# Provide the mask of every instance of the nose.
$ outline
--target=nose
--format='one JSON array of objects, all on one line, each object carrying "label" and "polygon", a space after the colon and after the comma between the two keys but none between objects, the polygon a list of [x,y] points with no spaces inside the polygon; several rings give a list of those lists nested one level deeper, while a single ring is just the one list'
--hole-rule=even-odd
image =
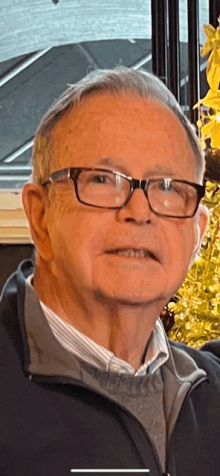
[{"label": "nose", "polygon": [[125,207],[119,210],[119,216],[121,220],[128,222],[135,222],[139,224],[144,224],[148,222],[152,221],[152,214],[154,215],[149,206],[148,200],[143,190],[139,188],[134,190],[132,195],[129,201]]}]

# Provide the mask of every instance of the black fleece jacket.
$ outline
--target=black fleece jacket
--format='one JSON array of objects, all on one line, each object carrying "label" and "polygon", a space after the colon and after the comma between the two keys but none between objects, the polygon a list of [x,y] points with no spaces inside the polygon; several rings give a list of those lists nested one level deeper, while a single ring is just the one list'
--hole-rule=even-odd
[{"label": "black fleece jacket", "polygon": [[[0,402],[0,476],[67,476],[73,474],[111,474],[107,471],[90,473],[88,469],[100,470],[121,469],[134,471],[114,474],[138,474],[134,469],[145,470],[144,474],[151,476],[162,476],[159,461],[149,437],[140,422],[125,408],[75,378],[62,374],[57,371],[57,375],[45,375],[43,370],[37,373],[30,372],[30,355],[24,317],[25,285],[25,277],[34,272],[33,261],[25,260],[20,264],[18,269],[6,282],[0,300],[0,377],[1,381]],[[171,350],[181,349],[186,355],[190,355],[200,369],[204,370],[206,375],[194,382],[184,399],[167,448],[167,474],[171,476],[220,476],[220,341],[215,340],[207,344],[200,351],[170,341]],[[41,356],[36,344],[36,352]],[[84,473],[76,470],[83,469]]]}]

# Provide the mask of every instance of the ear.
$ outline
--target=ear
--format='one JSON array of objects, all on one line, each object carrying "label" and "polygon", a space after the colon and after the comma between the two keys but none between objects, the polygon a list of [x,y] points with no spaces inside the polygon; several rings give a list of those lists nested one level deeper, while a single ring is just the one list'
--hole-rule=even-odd
[{"label": "ear", "polygon": [[206,229],[207,229],[209,216],[209,211],[207,207],[203,205],[199,205],[199,206],[195,219],[194,228],[195,226],[195,243],[191,258],[188,267],[188,271],[190,270],[194,263],[196,255],[200,249]]},{"label": "ear", "polygon": [[48,260],[52,259],[52,250],[47,224],[46,205],[46,201],[42,187],[39,184],[28,183],[24,185],[22,193],[22,199],[23,205],[29,224],[30,232],[36,248],[43,259]]},{"label": "ear", "polygon": [[200,204],[197,212],[195,222],[197,229],[197,235],[199,229],[199,240],[197,237],[197,242],[199,241],[198,246],[198,249],[200,249],[201,244],[203,240],[204,235],[208,226],[209,215],[209,211],[207,207],[205,205],[201,204]]}]

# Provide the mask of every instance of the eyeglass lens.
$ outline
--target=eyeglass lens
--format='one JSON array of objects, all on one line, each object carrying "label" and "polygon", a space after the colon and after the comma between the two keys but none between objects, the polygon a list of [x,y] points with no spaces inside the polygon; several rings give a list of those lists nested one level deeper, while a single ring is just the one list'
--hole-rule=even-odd
[{"label": "eyeglass lens", "polygon": [[[124,204],[129,195],[130,189],[130,181],[120,175],[108,172],[93,170],[91,171],[82,171],[78,178],[78,192],[80,200],[94,206],[113,207],[119,207]],[[156,182],[151,182],[148,188],[148,195],[150,204],[153,210],[159,213],[171,216],[185,216],[190,215],[194,212],[197,202],[197,192],[193,186],[186,184],[158,179]]]}]

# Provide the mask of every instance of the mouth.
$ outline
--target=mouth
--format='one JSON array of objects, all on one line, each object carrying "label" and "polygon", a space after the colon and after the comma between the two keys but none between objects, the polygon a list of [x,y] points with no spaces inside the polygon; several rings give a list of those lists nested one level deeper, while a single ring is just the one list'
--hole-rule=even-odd
[{"label": "mouth", "polygon": [[123,248],[119,249],[118,249],[106,251],[107,254],[113,254],[111,255],[121,256],[126,258],[135,259],[139,259],[143,260],[150,259],[154,259],[155,261],[159,261],[158,260],[155,254],[149,250],[143,249]]}]

